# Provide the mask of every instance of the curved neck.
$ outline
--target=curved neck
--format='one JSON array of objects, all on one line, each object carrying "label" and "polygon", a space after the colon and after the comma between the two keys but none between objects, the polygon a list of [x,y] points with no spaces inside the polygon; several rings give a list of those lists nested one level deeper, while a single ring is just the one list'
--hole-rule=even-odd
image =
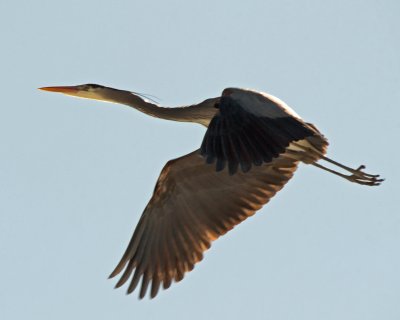
[{"label": "curved neck", "polygon": [[144,100],[144,99],[137,95],[128,91],[109,89],[102,94],[102,99],[106,101],[130,106],[144,113],[157,118],[185,122],[195,122],[207,126],[216,112],[218,111],[214,106],[216,102],[219,98],[214,98],[208,99],[196,105],[187,106],[183,107],[171,108],[162,107],[150,102]]}]

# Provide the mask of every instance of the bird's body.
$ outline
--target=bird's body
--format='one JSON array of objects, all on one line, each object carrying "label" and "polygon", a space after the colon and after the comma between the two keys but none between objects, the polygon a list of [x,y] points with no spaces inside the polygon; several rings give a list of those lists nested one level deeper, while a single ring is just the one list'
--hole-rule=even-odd
[{"label": "bird's body", "polygon": [[[170,120],[200,123],[208,128],[200,148],[184,156],[168,162],[161,172],[152,197],[144,211],[125,253],[110,278],[124,271],[116,286],[121,286],[131,278],[127,293],[131,293],[142,280],[139,296],[143,298],[149,288],[151,297],[156,296],[160,287],[168,288],[173,281],[179,281],[202,259],[204,251],[210,247],[211,242],[257,211],[279,191],[293,175],[299,162],[310,164],[340,176],[355,183],[366,185],[380,185],[382,178],[362,172],[363,166],[353,169],[325,157],[328,142],[315,126],[302,120],[299,115],[279,99],[268,94],[237,88],[226,88],[221,96],[209,99],[195,105],[175,108],[163,108],[131,92],[89,84],[72,87],[47,87],[42,90],[60,92],[74,96],[129,105],[149,115]],[[316,163],[322,159],[351,173],[346,175]]]}]

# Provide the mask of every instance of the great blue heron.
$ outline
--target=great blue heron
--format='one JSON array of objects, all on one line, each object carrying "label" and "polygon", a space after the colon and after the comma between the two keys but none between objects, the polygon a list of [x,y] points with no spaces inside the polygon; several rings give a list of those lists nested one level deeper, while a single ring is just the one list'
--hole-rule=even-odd
[{"label": "great blue heron", "polygon": [[[353,169],[326,157],[328,142],[314,125],[306,122],[281,100],[269,94],[244,89],[226,88],[220,97],[211,98],[195,105],[173,108],[162,107],[135,93],[94,84],[85,84],[76,86],[45,87],[41,90],[58,92],[77,97],[92,99],[127,105],[154,117],[171,120],[198,123],[208,128],[200,148],[179,158],[168,161],[162,170],[152,196],[141,217],[123,257],[109,277],[113,277],[125,270],[115,287],[120,287],[131,277],[127,292],[132,293],[142,278],[139,297],[144,298],[151,281],[150,297],[155,298],[162,284],[165,290],[173,282],[182,280],[185,273],[193,269],[195,264],[202,260],[204,251],[208,249],[213,241],[253,214],[269,201],[286,183],[293,175],[299,162],[310,164],[361,185],[376,186],[384,180],[378,176],[363,172],[364,166]],[[317,163],[318,159],[323,160],[350,173],[346,175]]]}]

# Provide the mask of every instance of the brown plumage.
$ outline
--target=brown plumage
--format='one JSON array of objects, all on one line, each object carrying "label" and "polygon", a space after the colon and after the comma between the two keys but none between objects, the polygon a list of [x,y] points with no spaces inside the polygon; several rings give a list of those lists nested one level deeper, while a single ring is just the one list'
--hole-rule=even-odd
[{"label": "brown plumage", "polygon": [[151,297],[154,297],[161,283],[165,288],[169,286],[172,280],[178,281],[182,279],[184,274],[193,269],[194,265],[203,258],[203,252],[208,249],[213,241],[253,214],[269,201],[286,183],[292,176],[297,167],[298,161],[287,155],[274,159],[271,163],[256,167],[246,173],[240,172],[232,176],[226,171],[215,173],[214,166],[204,165],[204,159],[197,150],[185,156],[168,162],[161,173],[152,197],[144,211],[126,251],[120,262],[111,275],[111,278],[126,269],[116,287],[123,285],[134,274],[131,280],[130,292],[134,290],[140,277],[142,280],[140,298],[144,296],[148,279],[152,281]]}]

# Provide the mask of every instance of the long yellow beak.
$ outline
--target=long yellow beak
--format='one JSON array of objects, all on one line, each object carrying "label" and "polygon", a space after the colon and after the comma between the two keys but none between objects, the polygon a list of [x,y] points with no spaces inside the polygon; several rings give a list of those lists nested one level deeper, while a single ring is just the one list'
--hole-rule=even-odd
[{"label": "long yellow beak", "polygon": [[75,94],[79,91],[76,86],[55,86],[53,87],[42,87],[37,89],[47,91],[53,92],[56,92],[66,94]]}]

